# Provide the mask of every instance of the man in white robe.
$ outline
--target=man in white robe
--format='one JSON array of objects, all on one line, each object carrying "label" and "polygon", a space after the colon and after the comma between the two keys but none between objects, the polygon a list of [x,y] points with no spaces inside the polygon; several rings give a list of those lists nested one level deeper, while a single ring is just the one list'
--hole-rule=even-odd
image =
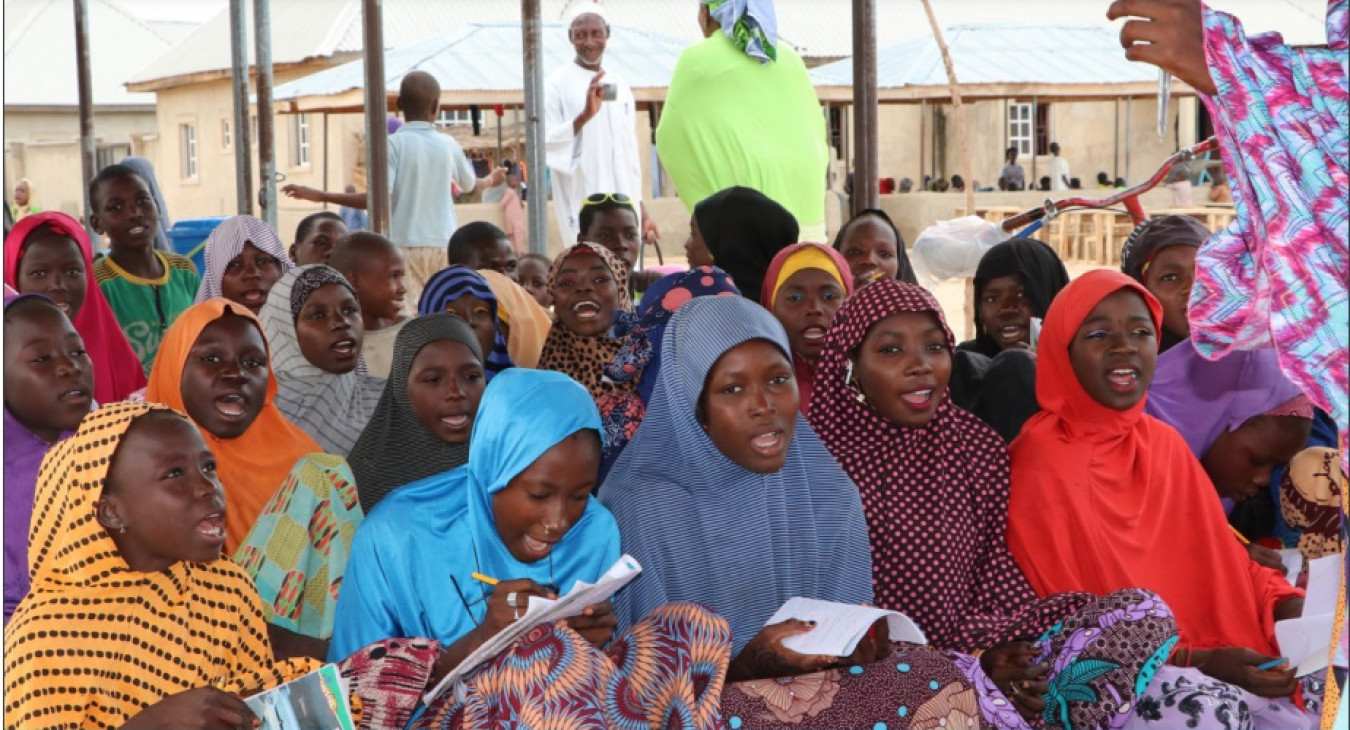
[{"label": "man in white robe", "polygon": [[[576,50],[575,61],[549,75],[545,84],[546,163],[552,173],[553,203],[564,247],[580,240],[579,213],[586,196],[597,193],[621,193],[628,196],[641,217],[643,237],[649,244],[660,234],[642,202],[642,178],[638,140],[636,134],[636,106],[631,88],[624,80],[604,70],[601,65],[610,30],[598,3],[582,2],[569,25],[569,37]],[[615,85],[615,99],[603,100],[605,84]]]}]

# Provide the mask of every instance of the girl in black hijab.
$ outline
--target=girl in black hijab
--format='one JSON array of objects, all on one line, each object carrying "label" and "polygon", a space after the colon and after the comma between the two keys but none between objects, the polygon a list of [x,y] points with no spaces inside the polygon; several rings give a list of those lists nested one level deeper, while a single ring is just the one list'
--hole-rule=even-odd
[{"label": "girl in black hijab", "polygon": [[[686,246],[690,266],[716,265],[728,273],[743,296],[757,302],[764,278],[772,260],[781,249],[798,242],[799,226],[792,214],[781,205],[752,187],[735,186],[717,192],[696,204],[691,221],[691,240]],[[702,257],[709,254],[710,261]]]}]

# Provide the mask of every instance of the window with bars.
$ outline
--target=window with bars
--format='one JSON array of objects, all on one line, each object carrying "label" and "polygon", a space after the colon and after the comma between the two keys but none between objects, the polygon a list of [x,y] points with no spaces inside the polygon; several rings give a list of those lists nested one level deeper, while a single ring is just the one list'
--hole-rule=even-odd
[{"label": "window with bars", "polygon": [[439,113],[436,120],[436,126],[440,127],[472,125],[472,112],[468,109],[442,109]]},{"label": "window with bars", "polygon": [[1024,156],[1032,153],[1033,134],[1032,103],[1010,103],[1008,107],[1008,146],[1016,148],[1019,156]]},{"label": "window with bars", "polygon": [[307,114],[292,115],[291,124],[291,166],[296,167],[302,167],[310,164],[310,122]]},{"label": "window with bars", "polygon": [[195,179],[198,174],[197,141],[195,123],[185,123],[179,125],[180,149],[180,174],[183,179]]}]

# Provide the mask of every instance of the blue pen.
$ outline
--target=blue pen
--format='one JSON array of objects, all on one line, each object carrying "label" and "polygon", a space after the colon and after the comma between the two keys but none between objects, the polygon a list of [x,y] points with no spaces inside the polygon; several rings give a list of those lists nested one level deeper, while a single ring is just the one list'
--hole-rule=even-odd
[{"label": "blue pen", "polygon": [[1286,658],[1279,658],[1259,665],[1255,669],[1262,671],[1273,669],[1282,664],[1287,663],[1288,659]]}]

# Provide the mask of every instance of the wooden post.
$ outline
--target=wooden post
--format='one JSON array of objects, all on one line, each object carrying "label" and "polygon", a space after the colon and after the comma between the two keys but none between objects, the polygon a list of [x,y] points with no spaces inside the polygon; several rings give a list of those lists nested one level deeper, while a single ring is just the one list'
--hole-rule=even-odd
[{"label": "wooden post", "polygon": [[381,0],[363,0],[362,8],[364,39],[365,111],[367,154],[367,190],[370,231],[388,236],[390,204],[388,184],[387,112],[388,108],[385,85],[383,55],[382,11]]},{"label": "wooden post", "polygon": [[853,215],[867,208],[879,208],[878,165],[878,110],[876,62],[875,15],[873,0],[853,0],[853,88],[855,155],[856,160],[853,189]]}]

